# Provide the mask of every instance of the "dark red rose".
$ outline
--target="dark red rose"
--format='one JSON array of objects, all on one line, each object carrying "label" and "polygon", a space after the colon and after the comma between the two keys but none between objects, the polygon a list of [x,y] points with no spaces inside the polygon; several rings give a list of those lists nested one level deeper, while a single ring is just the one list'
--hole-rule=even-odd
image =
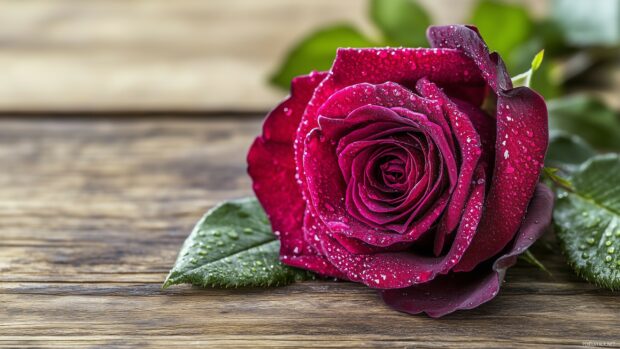
[{"label": "dark red rose", "polygon": [[[269,114],[264,124],[263,133],[253,144],[248,155],[249,173],[253,180],[253,188],[281,242],[280,256],[283,263],[325,275],[362,283],[380,290],[385,302],[399,310],[411,313],[425,312],[431,316],[438,317],[456,310],[473,308],[497,295],[506,270],[541,234],[550,221],[553,198],[549,190],[538,182],[548,142],[547,113],[544,99],[527,87],[514,88],[500,56],[490,52],[475,28],[463,26],[429,27],[428,38],[433,48],[339,49],[331,70],[298,77],[292,81],[291,96]],[[495,108],[482,108],[490,99]]]}]

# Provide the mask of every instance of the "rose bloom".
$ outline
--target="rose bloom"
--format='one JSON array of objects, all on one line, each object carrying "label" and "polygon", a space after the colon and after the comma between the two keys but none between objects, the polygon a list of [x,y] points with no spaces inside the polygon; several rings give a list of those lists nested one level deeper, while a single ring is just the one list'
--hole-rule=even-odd
[{"label": "rose bloom", "polygon": [[248,154],[249,173],[253,181],[253,188],[281,242],[280,258],[283,263],[328,276],[360,283],[379,290],[384,301],[397,310],[439,317],[459,309],[472,309],[496,296],[508,267],[543,233],[551,218],[553,196],[549,189],[538,182],[548,142],[547,110],[543,98],[528,87],[514,88],[500,55],[490,52],[475,27],[455,26],[430,27],[427,34],[433,48],[397,48],[339,49],[332,67],[328,72],[316,72],[292,79],[291,96],[270,112],[264,123],[262,135],[255,140]]}]

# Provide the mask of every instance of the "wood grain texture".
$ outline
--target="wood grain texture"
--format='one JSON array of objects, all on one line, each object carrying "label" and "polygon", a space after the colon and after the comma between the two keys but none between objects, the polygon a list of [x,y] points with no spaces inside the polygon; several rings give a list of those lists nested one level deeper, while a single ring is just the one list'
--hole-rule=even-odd
[{"label": "wood grain texture", "polygon": [[248,195],[252,192],[245,171],[245,151],[259,128],[259,118],[180,119],[172,117],[153,120],[131,118],[112,121],[101,118],[85,121],[78,118],[30,120],[0,119],[0,336],[0,348],[35,347],[57,348],[86,347],[196,348],[200,347],[277,348],[321,347],[326,348],[373,347],[385,348],[442,347],[578,348],[596,345],[619,346],[620,301],[617,294],[591,286],[577,279],[565,265],[563,257],[551,253],[540,243],[535,252],[553,273],[553,277],[523,262],[508,271],[506,284],[496,299],[474,310],[458,312],[438,320],[399,313],[386,307],[372,290],[357,284],[329,281],[312,281],[275,289],[202,289],[179,285],[163,291],[160,286],[183,240],[201,214],[220,200]]},{"label": "wood grain texture", "polygon": [[[0,111],[163,110],[269,110],[285,93],[267,86],[267,80],[291,46],[316,28],[335,23],[352,23],[370,35],[377,35],[368,21],[366,0],[323,0],[301,1],[277,0],[131,0],[91,0],[85,1],[63,0],[0,0]],[[451,23],[464,21],[474,0],[422,0],[438,22]],[[543,8],[548,1],[528,0],[530,7]]]}]

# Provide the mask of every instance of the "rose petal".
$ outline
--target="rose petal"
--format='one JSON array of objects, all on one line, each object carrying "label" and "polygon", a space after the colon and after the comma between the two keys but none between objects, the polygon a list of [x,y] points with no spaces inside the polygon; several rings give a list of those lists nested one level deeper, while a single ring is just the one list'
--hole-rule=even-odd
[{"label": "rose petal", "polygon": [[507,72],[504,64],[498,54],[490,54],[487,46],[476,28],[472,26],[456,25],[451,25],[447,26],[432,26],[427,29],[427,37],[432,47],[445,49],[446,48],[458,49],[475,62],[489,86],[497,93],[503,90],[507,90],[512,88],[512,84],[510,76]]},{"label": "rose petal", "polygon": [[498,54],[489,54],[489,50],[475,27],[454,25],[450,26],[429,27],[427,35],[433,47],[446,48],[459,48],[476,63],[488,85],[498,94],[497,107],[497,131],[494,170],[485,213],[478,234],[455,271],[470,271],[478,264],[502,250],[513,237],[521,223],[522,219],[539,177],[548,141],[547,110],[543,98],[531,89],[524,87],[512,89],[512,84],[503,62]]},{"label": "rose petal", "polygon": [[446,116],[450,121],[452,134],[457,141],[459,146],[461,162],[457,184],[453,192],[448,206],[436,233],[434,249],[435,255],[439,255],[442,251],[446,235],[453,231],[459,223],[462,211],[470,191],[472,178],[482,152],[482,146],[480,138],[473,124],[468,116],[460,110],[458,106],[453,102],[449,98],[444,92],[431,82],[425,79],[418,80],[418,90],[424,97],[431,98],[439,102],[443,109]]},{"label": "rose petal", "polygon": [[250,149],[247,157],[248,167],[248,172],[253,181],[253,189],[270,220],[273,229],[280,233],[279,238],[281,242],[281,254],[286,255],[291,253],[296,248],[301,251],[306,250],[307,246],[303,239],[302,222],[305,206],[298,184],[295,179],[295,169],[293,143],[295,136],[295,131],[299,123],[303,112],[315,88],[326,75],[326,73],[314,73],[307,76],[303,76],[293,79],[291,87],[291,96],[269,113],[263,125],[263,134],[256,139]]},{"label": "rose petal", "polygon": [[486,204],[486,209],[477,235],[455,271],[470,271],[479,263],[498,253],[510,242],[521,224],[528,204],[538,182],[548,143],[547,112],[543,98],[529,88],[517,88],[504,93],[500,96],[497,117],[497,135],[493,177]]},{"label": "rose petal", "polygon": [[[539,184],[529,206],[527,214],[510,250],[496,260],[492,267],[489,271],[480,270],[468,273],[452,273],[437,278],[431,282],[402,289],[381,290],[381,296],[386,303],[397,310],[413,314],[424,312],[432,317],[440,317],[461,309],[472,309],[494,298],[497,294],[507,269],[516,263],[517,257],[533,244],[544,232],[551,220],[553,204],[553,194],[546,186]],[[485,268],[482,264],[479,268]]]}]

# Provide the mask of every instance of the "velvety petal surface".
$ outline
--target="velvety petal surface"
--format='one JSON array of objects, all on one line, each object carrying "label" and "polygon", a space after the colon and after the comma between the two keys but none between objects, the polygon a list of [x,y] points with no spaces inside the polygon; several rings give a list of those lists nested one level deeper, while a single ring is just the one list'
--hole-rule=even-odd
[{"label": "velvety petal surface", "polygon": [[296,77],[292,82],[290,97],[284,101],[268,114],[263,126],[263,134],[256,139],[250,149],[247,157],[248,165],[248,172],[252,179],[254,191],[266,212],[270,220],[273,229],[281,240],[281,257],[294,255],[296,259],[295,266],[303,267],[325,275],[324,270],[330,270],[331,266],[326,266],[319,261],[314,261],[316,252],[304,241],[302,227],[302,223],[306,206],[295,178],[295,169],[293,143],[302,114],[316,87],[325,77],[327,73],[314,73],[307,76]]},{"label": "velvety petal surface", "polygon": [[496,92],[511,89],[512,85],[511,79],[501,58],[496,54],[491,54],[486,44],[475,27],[462,25],[450,25],[448,26],[431,26],[427,31],[427,37],[432,47],[446,49],[458,49],[475,62],[489,86]]},{"label": "velvety petal surface", "polygon": [[543,98],[531,89],[522,87],[502,93],[498,101],[497,128],[493,176],[485,210],[478,233],[459,265],[455,266],[455,271],[470,271],[479,263],[498,253],[510,242],[522,223],[528,204],[538,183],[548,143],[547,109]]},{"label": "velvety petal surface", "polygon": [[408,313],[415,314],[423,312],[432,317],[440,317],[461,309],[472,309],[494,298],[498,293],[507,269],[516,263],[517,257],[533,244],[544,232],[551,220],[553,204],[553,192],[540,183],[536,189],[534,196],[529,206],[527,214],[511,248],[495,261],[491,267],[481,265],[474,272],[466,273],[452,273],[437,278],[430,282],[406,288],[385,290],[381,291],[381,296],[386,303],[397,310]]},{"label": "velvety petal surface", "polygon": [[481,139],[468,115],[463,112],[440,88],[431,82],[425,79],[418,80],[418,89],[423,96],[436,100],[442,108],[447,118],[450,122],[451,129],[451,133],[458,143],[460,154],[461,167],[459,171],[458,182],[451,196],[449,204],[445,212],[441,223],[437,229],[434,248],[435,255],[439,255],[443,248],[446,235],[453,231],[461,219],[462,211],[472,186],[471,184],[475,169],[483,151]]},{"label": "velvety petal surface", "polygon": [[494,167],[486,210],[478,233],[460,264],[456,267],[454,271],[471,271],[481,262],[501,251],[512,238],[521,224],[524,213],[538,181],[547,147],[548,141],[547,111],[544,99],[531,89],[524,87],[512,89],[512,84],[503,62],[497,54],[491,54],[476,28],[461,25],[430,27],[426,33],[433,47],[444,48],[457,48],[463,51],[465,55],[471,58],[480,69],[486,82],[497,93],[496,137]]}]

